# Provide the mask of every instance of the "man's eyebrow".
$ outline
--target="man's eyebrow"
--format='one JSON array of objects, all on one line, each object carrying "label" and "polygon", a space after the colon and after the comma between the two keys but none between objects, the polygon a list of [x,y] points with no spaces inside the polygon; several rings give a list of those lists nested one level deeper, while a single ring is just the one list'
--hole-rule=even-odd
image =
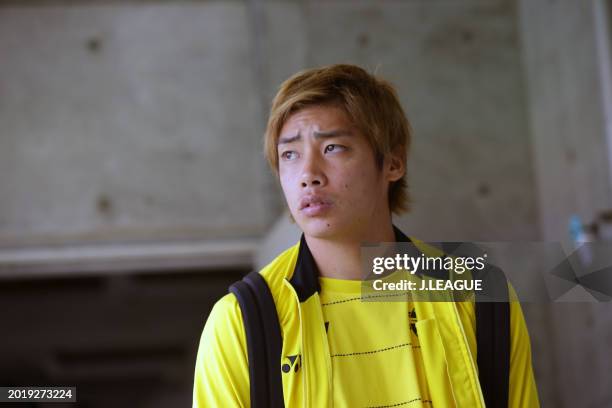
[{"label": "man's eyebrow", "polygon": [[291,143],[300,139],[301,137],[301,136],[298,132],[298,134],[292,136],[284,137],[279,138],[278,143],[278,145]]},{"label": "man's eyebrow", "polygon": [[[334,130],[318,132],[318,131],[313,132],[315,139],[320,139],[336,137],[343,136],[352,136],[352,131],[345,129],[338,129]],[[301,134],[299,133],[293,136],[283,137],[279,138],[278,145],[291,143],[297,141],[301,139]]]},{"label": "man's eyebrow", "polygon": [[337,129],[333,130],[320,132],[315,131],[313,133],[316,139],[325,138],[337,137],[342,136],[351,136],[352,134],[350,130],[346,129]]}]

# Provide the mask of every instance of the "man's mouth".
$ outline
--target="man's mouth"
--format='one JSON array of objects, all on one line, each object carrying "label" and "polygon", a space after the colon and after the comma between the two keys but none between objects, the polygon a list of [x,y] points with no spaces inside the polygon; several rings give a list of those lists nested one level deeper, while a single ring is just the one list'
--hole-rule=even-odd
[{"label": "man's mouth", "polygon": [[321,214],[332,206],[332,202],[328,199],[323,197],[313,196],[305,196],[300,201],[299,210],[309,216],[313,216]]},{"label": "man's mouth", "polygon": [[330,201],[321,197],[314,197],[309,196],[302,198],[300,201],[299,209],[301,210],[307,208],[313,207],[313,206],[330,204]]}]

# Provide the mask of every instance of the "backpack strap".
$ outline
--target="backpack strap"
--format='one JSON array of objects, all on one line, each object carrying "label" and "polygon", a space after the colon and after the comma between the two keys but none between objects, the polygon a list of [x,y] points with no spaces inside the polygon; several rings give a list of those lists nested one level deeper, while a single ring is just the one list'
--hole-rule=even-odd
[{"label": "backpack strap", "polygon": [[229,287],[229,291],[235,295],[238,301],[242,314],[246,336],[249,367],[251,408],[279,408],[284,407],[282,381],[280,367],[282,348],[282,337],[276,309],[272,295],[266,281],[257,271],[253,271]]},{"label": "backpack strap", "polygon": [[[501,269],[491,266],[483,275],[483,288],[487,288],[485,296],[477,294],[475,307],[476,319],[477,361],[480,385],[487,408],[507,408],[509,399],[510,347],[510,310],[507,281]],[[484,300],[484,296],[490,297],[488,301]],[[497,301],[490,301],[491,297]]]}]

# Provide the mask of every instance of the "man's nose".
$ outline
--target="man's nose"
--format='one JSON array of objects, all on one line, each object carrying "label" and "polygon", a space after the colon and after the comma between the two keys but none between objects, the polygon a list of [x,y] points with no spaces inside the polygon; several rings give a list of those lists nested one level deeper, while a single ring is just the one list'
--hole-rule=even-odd
[{"label": "man's nose", "polygon": [[304,160],[304,165],[302,169],[301,180],[301,185],[303,188],[315,186],[321,187],[321,186],[325,185],[327,180],[322,168],[319,158],[314,154],[309,154]]}]

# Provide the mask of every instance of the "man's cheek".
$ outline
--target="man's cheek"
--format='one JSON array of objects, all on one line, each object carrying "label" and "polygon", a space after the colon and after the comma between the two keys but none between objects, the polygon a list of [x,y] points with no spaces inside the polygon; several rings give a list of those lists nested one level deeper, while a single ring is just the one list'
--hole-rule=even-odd
[{"label": "man's cheek", "polygon": [[289,202],[291,198],[291,190],[288,186],[290,185],[286,179],[284,178],[280,178],[280,183],[281,189],[285,198]]}]

